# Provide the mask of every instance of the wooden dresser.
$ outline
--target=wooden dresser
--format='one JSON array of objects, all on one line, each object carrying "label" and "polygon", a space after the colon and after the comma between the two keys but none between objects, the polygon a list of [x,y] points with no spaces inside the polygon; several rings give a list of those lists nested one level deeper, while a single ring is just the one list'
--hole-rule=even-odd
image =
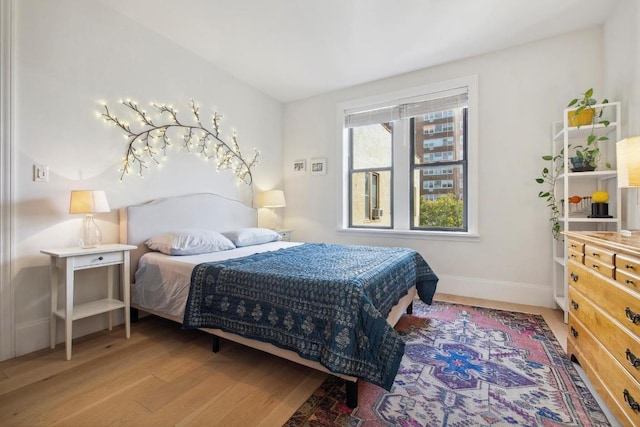
[{"label": "wooden dresser", "polygon": [[564,232],[568,245],[567,257],[569,288],[569,312],[567,352],[569,356],[580,364],[609,408],[624,425],[640,427],[640,232],[634,232],[631,237],[624,237],[616,232]]}]

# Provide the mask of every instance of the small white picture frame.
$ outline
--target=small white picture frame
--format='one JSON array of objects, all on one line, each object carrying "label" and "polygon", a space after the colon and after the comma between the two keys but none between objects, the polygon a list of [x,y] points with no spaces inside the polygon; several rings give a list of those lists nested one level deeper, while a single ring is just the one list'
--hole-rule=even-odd
[{"label": "small white picture frame", "polygon": [[293,163],[293,170],[294,174],[302,174],[306,172],[306,161],[304,160],[295,160]]},{"label": "small white picture frame", "polygon": [[310,166],[311,174],[314,175],[326,175],[327,159],[325,158],[312,158],[314,159],[310,159]]}]

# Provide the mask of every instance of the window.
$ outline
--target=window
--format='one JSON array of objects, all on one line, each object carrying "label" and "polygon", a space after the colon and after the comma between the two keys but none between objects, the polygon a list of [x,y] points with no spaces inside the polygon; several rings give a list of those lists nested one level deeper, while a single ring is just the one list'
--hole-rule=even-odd
[{"label": "window", "polygon": [[365,102],[356,102],[340,106],[339,112],[344,120],[343,137],[345,177],[348,181],[343,183],[341,225],[347,229],[361,229],[459,236],[475,236],[477,232],[477,193],[476,189],[477,153],[475,108],[477,80],[472,77],[409,91],[369,99]]},{"label": "window", "polygon": [[392,125],[388,123],[377,124],[349,128],[350,164],[351,194],[353,195],[350,212],[350,226],[355,227],[373,226],[378,227],[391,227],[391,192],[392,170]]}]

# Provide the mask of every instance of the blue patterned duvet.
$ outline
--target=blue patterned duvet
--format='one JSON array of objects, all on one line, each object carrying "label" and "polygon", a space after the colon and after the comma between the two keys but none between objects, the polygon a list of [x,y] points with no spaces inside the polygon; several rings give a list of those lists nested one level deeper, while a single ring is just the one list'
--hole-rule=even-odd
[{"label": "blue patterned duvet", "polygon": [[185,328],[215,328],[273,344],[279,347],[297,352],[301,357],[318,362],[333,372],[357,377],[388,389],[392,386],[404,350],[404,342],[386,320],[391,309],[412,285],[417,285],[420,297],[430,304],[438,278],[419,254],[411,249],[323,244],[304,244],[297,246],[225,261],[200,264],[193,269],[190,290],[183,323]]}]

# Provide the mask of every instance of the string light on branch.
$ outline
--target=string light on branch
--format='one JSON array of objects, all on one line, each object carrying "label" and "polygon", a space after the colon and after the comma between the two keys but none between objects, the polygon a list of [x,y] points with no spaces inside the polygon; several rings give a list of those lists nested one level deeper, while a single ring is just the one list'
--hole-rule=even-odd
[{"label": "string light on branch", "polygon": [[153,117],[132,100],[128,99],[119,101],[136,119],[137,127],[132,128],[129,123],[119,118],[104,104],[105,112],[101,114],[105,121],[113,124],[124,132],[128,142],[126,151],[120,171],[120,181],[135,168],[140,177],[152,162],[160,167],[160,161],[174,145],[170,136],[176,141],[175,145],[206,160],[215,159],[216,170],[229,169],[234,173],[238,181],[251,185],[253,181],[251,170],[257,163],[260,152],[255,148],[251,158],[244,158],[239,147],[237,136],[234,130],[229,143],[220,136],[220,120],[222,116],[215,112],[211,115],[211,130],[202,124],[199,107],[192,99],[190,104],[192,120],[189,124],[178,119],[178,111],[171,105],[152,103],[155,113]]}]

